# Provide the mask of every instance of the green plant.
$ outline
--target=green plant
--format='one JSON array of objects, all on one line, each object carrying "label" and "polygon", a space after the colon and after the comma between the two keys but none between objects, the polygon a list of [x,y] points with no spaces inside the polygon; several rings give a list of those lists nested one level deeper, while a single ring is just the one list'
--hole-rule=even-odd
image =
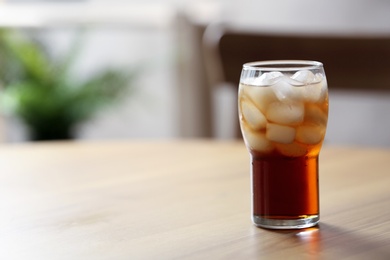
[{"label": "green plant", "polygon": [[107,106],[117,103],[121,97],[128,95],[132,89],[131,83],[135,75],[134,71],[115,69],[106,69],[81,82],[74,79],[70,74],[70,70],[78,54],[80,44],[77,40],[64,58],[60,59],[51,58],[42,44],[27,37],[23,34],[13,31],[1,30],[0,35],[0,77],[3,86],[2,101],[3,110],[13,114],[20,118],[26,125],[33,140],[44,140],[67,139],[72,138],[77,125],[90,119]]}]

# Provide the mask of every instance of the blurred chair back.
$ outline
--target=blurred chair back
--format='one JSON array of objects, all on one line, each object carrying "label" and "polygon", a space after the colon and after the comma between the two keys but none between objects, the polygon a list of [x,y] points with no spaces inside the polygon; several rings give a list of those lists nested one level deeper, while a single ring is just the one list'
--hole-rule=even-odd
[{"label": "blurred chair back", "polygon": [[[275,32],[267,32],[248,30],[242,30],[221,25],[211,25],[206,30],[204,37],[204,42],[207,70],[209,74],[210,85],[217,86],[224,82],[237,87],[239,82],[242,65],[247,62],[262,60],[283,60],[287,59],[304,60],[315,60],[320,61],[324,64],[330,92],[337,89],[344,90],[379,91],[390,91],[390,36],[366,35],[342,35],[320,34],[298,34]],[[236,136],[241,136],[238,130]]]},{"label": "blurred chair back", "polygon": [[375,90],[382,89],[390,89],[390,35],[386,37],[374,35],[343,35],[315,34],[299,34],[253,31],[246,31],[220,26],[216,26],[207,29],[205,36],[205,47],[208,52],[213,52],[212,57],[218,61],[221,71],[220,79],[238,85],[242,65],[247,62],[261,60],[296,59],[318,60],[324,64],[328,78],[330,88]]}]

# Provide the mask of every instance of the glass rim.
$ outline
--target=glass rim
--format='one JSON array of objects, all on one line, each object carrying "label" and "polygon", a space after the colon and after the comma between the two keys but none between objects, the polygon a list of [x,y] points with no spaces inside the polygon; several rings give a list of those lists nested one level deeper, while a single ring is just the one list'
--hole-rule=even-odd
[{"label": "glass rim", "polygon": [[318,69],[323,68],[323,64],[322,63],[318,61],[306,60],[266,60],[264,61],[258,61],[250,62],[243,64],[243,69],[246,69],[258,71],[294,71],[303,70]]}]

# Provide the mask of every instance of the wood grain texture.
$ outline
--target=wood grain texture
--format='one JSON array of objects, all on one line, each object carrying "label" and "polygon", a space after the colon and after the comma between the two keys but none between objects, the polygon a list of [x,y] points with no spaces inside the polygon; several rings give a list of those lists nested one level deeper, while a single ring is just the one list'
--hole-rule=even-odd
[{"label": "wood grain texture", "polygon": [[304,230],[272,231],[256,228],[250,222],[249,155],[241,141],[228,142],[201,140],[173,140],[168,141],[83,142],[11,145],[3,145],[0,149],[0,246],[0,259],[268,259],[390,259],[390,150],[352,147],[323,147],[320,159],[321,221],[318,227]]}]

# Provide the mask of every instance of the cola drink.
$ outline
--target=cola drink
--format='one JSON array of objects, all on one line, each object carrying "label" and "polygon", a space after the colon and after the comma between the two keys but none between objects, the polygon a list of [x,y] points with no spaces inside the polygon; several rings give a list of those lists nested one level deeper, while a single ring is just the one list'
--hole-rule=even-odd
[{"label": "cola drink", "polygon": [[257,226],[269,228],[300,228],[312,226],[318,223],[319,216],[318,156],[325,136],[328,114],[328,96],[326,76],[321,63],[317,62],[296,61],[292,67],[292,61],[274,62],[272,64],[252,63],[243,67],[239,88],[239,114],[240,124],[245,143],[251,155],[252,207],[252,220]]}]

